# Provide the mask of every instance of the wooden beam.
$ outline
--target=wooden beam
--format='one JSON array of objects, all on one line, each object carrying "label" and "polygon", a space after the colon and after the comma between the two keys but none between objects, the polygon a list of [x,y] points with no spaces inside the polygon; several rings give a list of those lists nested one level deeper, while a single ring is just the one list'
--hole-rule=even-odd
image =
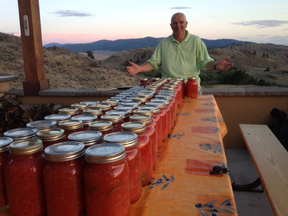
[{"label": "wooden beam", "polygon": [[19,13],[21,32],[22,45],[25,71],[26,81],[23,82],[23,88],[25,96],[34,96],[38,95],[38,92],[45,89],[49,89],[49,82],[46,78],[44,63],[43,47],[42,43],[41,24],[40,19],[39,4],[39,0],[18,0]]}]

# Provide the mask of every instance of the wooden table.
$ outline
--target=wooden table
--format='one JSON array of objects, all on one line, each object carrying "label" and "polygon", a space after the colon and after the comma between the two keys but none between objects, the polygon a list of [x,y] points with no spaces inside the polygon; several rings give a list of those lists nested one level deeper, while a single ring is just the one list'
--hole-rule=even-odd
[{"label": "wooden table", "polygon": [[[140,216],[144,215],[151,216],[156,216],[167,215],[172,216],[187,215],[191,216],[200,215],[238,215],[230,178],[228,173],[213,175],[209,174],[215,165],[222,166],[227,166],[227,161],[222,140],[227,133],[227,128],[213,96],[211,95],[201,95],[196,99],[192,99],[188,98],[184,99],[178,114],[176,125],[172,131],[168,140],[163,143],[158,155],[158,162],[153,174],[153,179],[151,184],[142,188],[142,195],[140,200],[132,205],[131,216]],[[0,216],[12,216],[9,212],[0,214]]]}]

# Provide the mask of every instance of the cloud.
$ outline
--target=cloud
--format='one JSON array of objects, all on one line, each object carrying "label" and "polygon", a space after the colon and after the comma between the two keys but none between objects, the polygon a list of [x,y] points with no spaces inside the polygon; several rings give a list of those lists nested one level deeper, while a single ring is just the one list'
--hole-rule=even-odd
[{"label": "cloud", "polygon": [[288,24],[288,20],[256,20],[252,21],[247,21],[232,23],[234,25],[252,26],[256,26],[258,28],[262,28],[277,27],[283,25]]},{"label": "cloud", "polygon": [[88,13],[78,12],[80,11],[68,10],[61,10],[54,12],[51,14],[56,14],[62,17],[83,17],[92,16],[92,15]]},{"label": "cloud", "polygon": [[192,7],[170,7],[170,9],[182,9],[180,10],[185,9],[192,9]]}]

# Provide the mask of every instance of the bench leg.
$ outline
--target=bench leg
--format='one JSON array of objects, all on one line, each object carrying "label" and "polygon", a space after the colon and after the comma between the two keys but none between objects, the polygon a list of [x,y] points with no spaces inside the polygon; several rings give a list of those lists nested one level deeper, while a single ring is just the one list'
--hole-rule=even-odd
[{"label": "bench leg", "polygon": [[[258,177],[255,181],[249,184],[243,185],[239,185],[235,184],[235,181],[232,185],[233,191],[237,191],[254,192],[258,192],[263,193],[264,191],[264,189],[261,182],[260,178]],[[261,186],[261,189],[254,189],[257,188],[259,186]]]}]

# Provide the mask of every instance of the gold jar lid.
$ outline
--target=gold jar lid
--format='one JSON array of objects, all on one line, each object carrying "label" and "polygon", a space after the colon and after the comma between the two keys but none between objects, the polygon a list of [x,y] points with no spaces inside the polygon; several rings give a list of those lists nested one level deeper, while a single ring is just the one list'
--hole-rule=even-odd
[{"label": "gold jar lid", "polygon": [[148,78],[141,78],[140,81],[148,81]]},{"label": "gold jar lid", "polygon": [[114,110],[118,110],[116,111],[120,110],[124,110],[129,112],[129,114],[133,113],[133,110],[136,108],[132,106],[127,106],[119,105],[115,107],[114,106]]},{"label": "gold jar lid", "polygon": [[27,128],[18,128],[9,130],[3,133],[5,137],[10,137],[14,140],[28,139],[35,138],[36,134],[38,130],[38,129],[26,127]]},{"label": "gold jar lid", "polygon": [[86,125],[92,122],[97,120],[98,118],[98,116],[97,115],[85,114],[83,115],[78,115],[71,117],[71,120],[75,120],[82,121],[83,124]]},{"label": "gold jar lid", "polygon": [[91,114],[89,115],[94,115],[99,116],[103,114],[102,109],[100,108],[88,107],[90,108],[87,108],[83,110],[83,114],[87,115]]},{"label": "gold jar lid", "polygon": [[100,144],[92,146],[86,149],[86,151],[85,158],[87,162],[101,164],[115,162],[123,159],[126,157],[126,153],[125,148],[123,145],[115,143],[102,143],[104,144]]},{"label": "gold jar lid", "polygon": [[166,108],[166,104],[165,103],[161,101],[156,101],[158,102],[148,102],[144,105],[150,105],[148,106],[152,105],[150,106],[156,106],[160,108],[161,109],[162,109]]},{"label": "gold jar lid", "polygon": [[57,122],[70,119],[71,117],[71,115],[67,114],[50,114],[52,115],[45,116],[44,119],[47,120],[52,120]]},{"label": "gold jar lid", "polygon": [[72,108],[78,108],[78,110],[83,110],[89,106],[86,104],[75,103],[70,105]]},{"label": "gold jar lid", "polygon": [[49,129],[58,127],[57,126],[57,122],[52,120],[39,120],[31,122],[30,122],[25,125],[29,128],[34,128],[38,130]]},{"label": "gold jar lid", "polygon": [[159,94],[173,94],[174,95],[175,94],[175,90],[161,90],[160,89]]},{"label": "gold jar lid", "polygon": [[87,107],[91,107],[92,105],[92,107],[96,105],[96,104],[100,104],[100,102],[98,101],[83,101],[79,103],[82,104],[87,105]]},{"label": "gold jar lid", "polygon": [[113,123],[118,123],[122,121],[123,119],[121,115],[117,114],[105,114],[107,115],[102,115],[101,118],[101,120],[107,121],[111,121]]},{"label": "gold jar lid", "polygon": [[120,101],[122,102],[133,102],[133,99],[129,99],[125,98]]},{"label": "gold jar lid", "polygon": [[148,109],[152,111],[154,115],[154,113],[160,113],[160,108],[156,105],[150,105],[144,104],[146,105],[141,106],[140,105],[138,109]]},{"label": "gold jar lid", "polygon": [[103,136],[101,132],[97,131],[89,130],[85,130],[87,131],[81,131],[70,134],[68,137],[69,140],[74,141],[80,142],[84,144],[86,148],[94,144],[102,143],[102,140]]},{"label": "gold jar lid", "polygon": [[146,97],[136,96],[138,97],[134,97],[132,100],[136,102],[144,103],[147,102],[147,98]]},{"label": "gold jar lid", "polygon": [[137,108],[140,104],[141,106],[141,102],[133,101],[131,102],[121,102],[120,101],[119,106],[131,106],[135,108]]},{"label": "gold jar lid", "polygon": [[160,80],[160,78],[152,78],[151,80],[155,82]]},{"label": "gold jar lid", "polygon": [[[157,99],[162,99],[169,100],[169,101],[173,99],[173,96],[166,94],[159,94],[155,96],[155,99],[159,100]],[[152,98],[151,102],[153,100]]]},{"label": "gold jar lid", "polygon": [[103,132],[108,131],[112,129],[113,129],[113,123],[110,121],[106,121],[103,120],[99,121],[95,121],[89,124],[89,129],[92,130]]},{"label": "gold jar lid", "polygon": [[104,100],[106,101],[102,101],[101,104],[109,104],[113,107],[118,105],[118,101],[116,100]]},{"label": "gold jar lid", "polygon": [[135,134],[141,133],[146,131],[146,124],[142,122],[126,122],[121,125],[122,131],[131,132],[137,133]]},{"label": "gold jar lid", "polygon": [[114,132],[109,134],[108,134],[104,136],[103,140],[107,143],[117,143],[122,145],[126,147],[124,148],[128,148],[133,147],[138,144],[138,136],[136,133],[130,132]]},{"label": "gold jar lid", "polygon": [[123,110],[109,110],[111,111],[107,111],[106,114],[114,114],[121,115],[123,119],[129,117],[130,117],[129,111]]},{"label": "gold jar lid", "polygon": [[38,139],[28,139],[26,140],[19,140],[15,141],[10,144],[10,154],[13,155],[23,155],[32,154],[37,152],[42,151],[43,147],[42,140]]},{"label": "gold jar lid", "polygon": [[156,99],[151,99],[151,102],[154,103],[154,102],[157,103],[161,102],[165,103],[166,106],[170,104],[170,101],[168,99],[160,98],[154,98]]},{"label": "gold jar lid", "polygon": [[79,111],[78,112],[78,108],[74,108],[70,107],[72,108],[63,108],[59,109],[59,114],[67,114],[72,116],[73,115],[77,115]]},{"label": "gold jar lid", "polygon": [[142,122],[146,124],[146,125],[151,123],[152,121],[152,120],[151,116],[145,115],[134,115],[130,117],[130,121],[133,122]]},{"label": "gold jar lid", "polygon": [[95,105],[95,108],[100,108],[103,110],[101,111],[106,111],[111,110],[111,105],[109,104],[99,104]]},{"label": "gold jar lid", "polygon": [[58,123],[58,127],[65,130],[73,130],[83,128],[83,124],[81,120],[64,120],[66,121],[61,121]]},{"label": "gold jar lid", "polygon": [[9,150],[9,146],[13,141],[14,140],[10,137],[0,137],[0,152],[4,152]]},{"label": "gold jar lid", "polygon": [[63,142],[51,145],[51,146],[46,147],[44,151],[45,159],[49,161],[58,162],[68,161],[76,159],[84,155],[85,153],[85,146],[84,144],[80,142],[70,141],[65,141],[67,142]]},{"label": "gold jar lid", "polygon": [[49,129],[41,130],[36,133],[36,136],[43,141],[56,141],[64,138],[65,136],[64,130],[60,128],[55,128],[53,129]]},{"label": "gold jar lid", "polygon": [[153,115],[153,111],[150,109],[137,109],[133,111],[133,116],[136,115],[145,115],[152,116]]}]

